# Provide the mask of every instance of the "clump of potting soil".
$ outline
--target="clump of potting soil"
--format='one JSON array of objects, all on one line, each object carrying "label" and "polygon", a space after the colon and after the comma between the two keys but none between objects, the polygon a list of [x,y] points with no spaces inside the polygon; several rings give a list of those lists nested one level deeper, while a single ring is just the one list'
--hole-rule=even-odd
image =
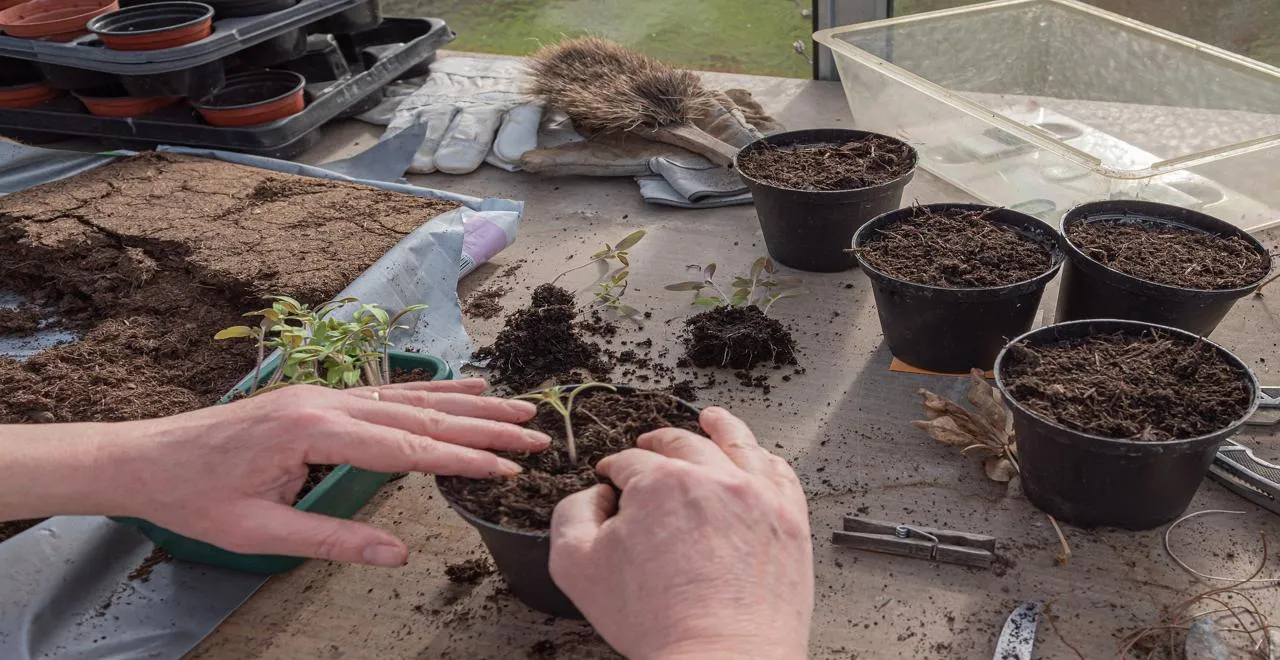
[{"label": "clump of potting soil", "polygon": [[1066,340],[1050,345],[1017,344],[1011,347],[1004,379],[1012,398],[1036,414],[1075,430],[1107,438],[1149,441],[1164,441],[1190,438],[1221,430],[1242,417],[1251,405],[1255,395],[1244,372],[1224,359],[1209,343],[1188,341],[1157,330],[1138,335],[1118,333]]},{"label": "clump of potting soil", "polygon": [[447,565],[445,571],[446,576],[451,583],[458,584],[475,584],[496,571],[488,558],[481,557]]},{"label": "clump of potting soil", "polygon": [[1217,290],[1243,287],[1259,282],[1270,270],[1270,257],[1239,236],[1223,236],[1158,222],[1144,222],[1132,219],[1116,218],[1078,222],[1067,228],[1066,237],[1087,256],[1109,267],[1135,277],[1165,285],[1202,290]]},{"label": "clump of potting soil", "polygon": [[738,167],[743,174],[766,183],[785,188],[809,191],[832,191],[858,189],[888,183],[906,174],[916,166],[914,150],[904,142],[879,135],[871,135],[839,145],[808,145],[781,147],[765,143],[739,156]]},{"label": "clump of potting soil", "polygon": [[727,367],[740,370],[748,370],[763,362],[778,365],[796,364],[795,342],[790,332],[782,323],[767,315],[773,304],[781,300],[802,295],[799,277],[776,276],[777,268],[769,258],[761,257],[754,262],[748,274],[734,279],[729,288],[722,288],[714,279],[716,264],[698,267],[703,279],[668,285],[666,290],[695,292],[694,304],[712,308],[686,320],[684,326],[685,362],[698,367]]},{"label": "clump of potting soil", "polygon": [[524,391],[581,371],[604,374],[609,370],[601,360],[599,347],[584,340],[575,324],[579,312],[572,293],[551,284],[543,284],[535,289],[529,305],[510,314],[493,344],[476,352],[476,359],[488,360],[488,368],[494,371],[493,381],[514,391]]},{"label": "clump of potting soil", "polygon": [[508,292],[507,288],[500,286],[491,286],[475,292],[468,297],[462,308],[464,313],[471,317],[481,319],[490,319],[495,318],[505,310],[499,300]]},{"label": "clump of potting soil", "polygon": [[674,427],[699,432],[697,413],[662,391],[614,392],[598,386],[584,390],[572,400],[570,411],[577,460],[570,462],[564,416],[550,405],[540,403],[538,415],[526,426],[549,434],[553,440],[551,448],[541,453],[505,455],[525,467],[523,472],[506,480],[476,480],[452,477],[439,479],[442,492],[457,505],[487,521],[513,529],[547,530],[554,507],[561,499],[600,482],[593,467],[602,458],[634,446],[636,439],[644,433],[666,427]]},{"label": "clump of potting soil", "polygon": [[40,309],[30,306],[24,306],[17,308],[0,308],[0,335],[26,335],[36,332],[44,315]]},{"label": "clump of potting soil", "polygon": [[884,274],[913,283],[950,288],[976,288],[1004,286],[1035,278],[1050,269],[1054,262],[1054,255],[1046,241],[1018,231],[989,217],[992,210],[938,210],[917,206],[908,217],[881,227],[856,251],[870,266]]}]

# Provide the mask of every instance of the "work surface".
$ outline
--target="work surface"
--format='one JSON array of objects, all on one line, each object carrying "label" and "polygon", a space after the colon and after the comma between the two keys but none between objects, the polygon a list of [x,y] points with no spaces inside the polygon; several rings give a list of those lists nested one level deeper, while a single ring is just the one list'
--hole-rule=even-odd
[{"label": "work surface", "polygon": [[[795,329],[805,373],[783,382],[783,372],[770,372],[771,395],[739,387],[731,377],[701,394],[700,404],[723,404],[748,420],[766,447],[786,458],[800,475],[808,492],[816,562],[816,607],[810,647],[812,658],[989,658],[1005,618],[1021,601],[1049,600],[1052,624],[1041,622],[1036,657],[1059,658],[1114,658],[1121,636],[1158,618],[1161,608],[1223,583],[1201,582],[1173,564],[1162,547],[1162,532],[1064,530],[1074,553],[1067,565],[1057,565],[1058,542],[1046,518],[1020,495],[986,479],[979,463],[937,443],[909,424],[921,417],[918,387],[959,399],[967,388],[965,379],[891,373],[866,276],[856,271],[828,275],[804,274],[808,296],[778,303],[773,312]],[[429,477],[414,475],[387,487],[359,516],[402,535],[413,552],[406,568],[391,570],[314,562],[270,582],[199,647],[191,657],[241,659],[613,657],[586,623],[555,620],[530,610],[506,594],[496,574],[472,586],[449,583],[445,565],[485,554],[478,535],[444,504]],[[651,337],[658,346],[673,345],[681,319],[690,313],[687,294],[665,292],[662,286],[683,278],[686,264],[717,262],[723,271],[745,269],[764,249],[753,206],[683,211],[644,205],[632,180],[545,179],[486,168],[469,176],[410,176],[411,182],[468,194],[501,196],[528,202],[519,241],[463,282],[461,296],[494,283],[512,288],[502,301],[508,312],[527,302],[529,289],[638,227],[649,234],[634,250],[629,303],[654,315],[633,338]],[[846,513],[992,535],[1006,561],[996,570],[973,569],[832,547],[829,537]],[[1260,531],[1280,541],[1280,520],[1207,480],[1190,509],[1234,509],[1247,515],[1201,517],[1175,529],[1173,542],[1187,563],[1217,575],[1248,576],[1261,558]],[[708,74],[711,84],[748,87],[789,128],[852,125],[837,83]],[[1280,334],[1280,290],[1269,297],[1244,299],[1212,337],[1249,362],[1264,383],[1280,381],[1273,371]],[[328,127],[324,142],[302,160],[316,163],[355,153],[376,141],[381,129],[352,122]],[[961,193],[922,171],[908,187],[904,201],[970,201]],[[481,346],[494,338],[502,318],[466,321],[473,337]],[[1249,590],[1265,612],[1280,613],[1280,589]],[[1240,438],[1263,448],[1262,457],[1280,459],[1273,437]],[[1044,296],[1045,320],[1052,319],[1057,283]],[[1280,562],[1271,560],[1264,575],[1280,574]],[[1261,237],[1273,249],[1280,233]]]}]

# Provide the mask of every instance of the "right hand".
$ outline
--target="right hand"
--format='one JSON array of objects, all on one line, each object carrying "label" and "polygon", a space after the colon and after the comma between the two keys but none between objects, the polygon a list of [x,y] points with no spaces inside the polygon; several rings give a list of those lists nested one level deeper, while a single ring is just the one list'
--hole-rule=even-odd
[{"label": "right hand", "polygon": [[564,499],[553,512],[550,567],[553,578],[607,642],[625,656],[635,659],[691,657],[805,658],[810,618],[813,606],[813,562],[806,501],[799,481],[786,462],[762,449],[747,426],[722,408],[706,408],[699,422],[711,440],[683,430],[663,429],[639,437],[636,447],[601,460],[596,469],[623,491],[619,502],[609,485],[599,485]]}]

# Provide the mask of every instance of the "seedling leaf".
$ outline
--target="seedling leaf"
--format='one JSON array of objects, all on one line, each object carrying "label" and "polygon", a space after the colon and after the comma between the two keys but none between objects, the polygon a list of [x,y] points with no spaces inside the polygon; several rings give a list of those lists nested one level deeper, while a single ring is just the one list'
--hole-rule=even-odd
[{"label": "seedling leaf", "polygon": [[708,286],[703,282],[681,282],[675,284],[667,285],[664,289],[671,291],[700,291]]},{"label": "seedling leaf", "polygon": [[214,335],[214,340],[223,340],[237,338],[247,338],[257,336],[257,330],[246,326],[233,326],[222,330]]},{"label": "seedling leaf", "polygon": [[622,251],[627,250],[640,242],[646,234],[646,230],[641,229],[634,232],[623,238],[615,247],[615,251]]}]

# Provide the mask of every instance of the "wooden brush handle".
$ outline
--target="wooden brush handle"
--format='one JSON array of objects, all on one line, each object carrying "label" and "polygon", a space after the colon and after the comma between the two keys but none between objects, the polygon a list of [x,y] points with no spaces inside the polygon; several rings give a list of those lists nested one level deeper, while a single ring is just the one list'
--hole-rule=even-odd
[{"label": "wooden brush handle", "polygon": [[718,139],[696,127],[689,124],[675,124],[652,130],[645,133],[650,139],[681,147],[702,155],[718,165],[727,166],[732,164],[733,160],[739,149]]}]

